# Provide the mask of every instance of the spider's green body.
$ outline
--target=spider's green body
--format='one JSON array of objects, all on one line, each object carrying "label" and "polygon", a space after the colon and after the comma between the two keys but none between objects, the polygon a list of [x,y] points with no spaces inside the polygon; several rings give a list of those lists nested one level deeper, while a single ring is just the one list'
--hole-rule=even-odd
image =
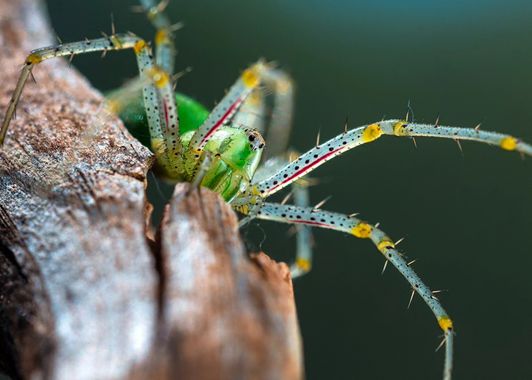
[{"label": "spider's green body", "polygon": [[[218,193],[228,202],[232,200],[246,190],[259,164],[261,158],[263,141],[260,135],[250,130],[228,126],[221,126],[213,135],[205,145],[204,150],[214,155],[213,161],[201,180],[201,185]],[[181,93],[176,93],[176,101],[180,118],[179,122],[180,138],[184,148],[188,147],[195,132],[205,121],[209,115],[209,111],[201,104],[195,100]],[[149,147],[149,141],[141,137],[148,128],[148,122],[143,100],[140,94],[123,106],[119,115],[129,130]],[[173,181],[192,182],[197,171],[197,153],[190,152],[181,157],[169,157],[173,165],[181,166],[180,175],[165,172],[164,167],[158,168],[161,176]]]},{"label": "spider's green body", "polygon": [[[144,103],[140,92],[139,95],[131,98],[128,102],[126,106],[121,109],[118,115],[130,131],[148,147],[150,143],[149,138],[144,138],[148,129],[148,122]],[[197,130],[202,123],[206,120],[209,114],[209,110],[197,101],[181,93],[177,92],[175,94],[180,121],[179,126],[179,130],[181,134],[191,131]],[[111,92],[108,96],[112,97],[116,93]]]},{"label": "spider's green body", "polygon": [[[156,4],[154,0],[140,0],[150,19],[158,30],[155,40],[156,50],[155,60],[148,44],[142,39],[131,34],[116,34],[102,38],[58,45],[35,50],[27,57],[0,130],[0,142],[1,146],[25,84],[34,66],[46,59],[98,51],[133,49],[136,55],[142,84],[142,96],[127,86],[111,94],[110,109],[116,111],[132,131],[139,136],[149,129],[150,141],[140,138],[153,149],[157,162],[157,169],[164,177],[173,181],[184,181],[207,187],[218,193],[238,211],[246,215],[241,224],[255,218],[299,225],[296,258],[290,269],[294,277],[309,272],[312,261],[310,227],[326,228],[370,240],[389,263],[395,266],[430,308],[443,332],[446,348],[444,372],[444,379],[451,379],[454,332],[453,323],[445,310],[428,286],[424,284],[397,249],[394,242],[378,227],[356,217],[310,207],[306,186],[301,182],[304,176],[329,160],[363,144],[375,141],[384,135],[403,137],[435,137],[457,140],[472,140],[496,146],[508,151],[516,151],[524,155],[532,155],[532,146],[512,136],[483,130],[452,127],[435,124],[421,124],[400,120],[385,120],[350,129],[327,141],[290,160],[286,154],[293,104],[293,89],[291,79],[281,70],[260,61],[245,70],[219,103],[210,111],[189,97],[175,92],[170,78],[173,72],[175,49],[173,43],[172,26],[162,12],[163,6]],[[269,202],[265,199],[288,186],[292,186],[295,205]],[[261,135],[266,130],[269,144],[268,157],[261,162],[264,141]],[[273,105],[267,104],[264,100],[266,87],[273,99]],[[382,173],[383,185],[390,186],[386,173]],[[347,175],[357,175],[356,166]]]}]

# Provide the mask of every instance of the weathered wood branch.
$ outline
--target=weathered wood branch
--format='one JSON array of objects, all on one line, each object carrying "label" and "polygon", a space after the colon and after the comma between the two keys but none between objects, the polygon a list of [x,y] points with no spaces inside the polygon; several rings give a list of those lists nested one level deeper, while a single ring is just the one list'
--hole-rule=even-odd
[{"label": "weathered wood branch", "polygon": [[[188,185],[179,185],[166,212],[155,242],[147,238],[150,207],[145,196],[146,174],[152,162],[152,154],[130,136],[118,120],[101,112],[102,96],[61,59],[40,64],[35,70],[37,83],[29,83],[0,154],[0,368],[14,378],[31,379],[158,379],[183,378],[206,379],[297,379],[302,377],[301,349],[290,277],[286,265],[274,263],[262,253],[248,260],[241,243],[234,213],[217,195],[205,190],[188,192]],[[0,66],[4,80],[0,90],[0,110],[5,109],[18,76],[20,66],[29,50],[51,43],[51,34],[39,2],[35,0],[0,0]]]}]

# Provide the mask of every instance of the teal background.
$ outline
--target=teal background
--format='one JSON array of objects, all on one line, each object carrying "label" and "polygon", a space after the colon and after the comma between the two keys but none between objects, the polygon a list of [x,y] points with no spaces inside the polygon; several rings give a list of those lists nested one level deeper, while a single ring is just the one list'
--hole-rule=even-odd
[{"label": "teal background", "polygon": [[[352,127],[386,117],[404,117],[409,100],[417,121],[433,122],[439,114],[441,124],[473,127],[481,122],[484,129],[511,133],[532,143],[532,22],[532,2],[515,0],[499,1],[346,1],[230,1],[172,1],[168,11],[171,18],[187,25],[177,35],[177,70],[194,69],[179,81],[178,89],[212,107],[245,66],[262,56],[280,63],[297,82],[296,116],[291,145],[301,151],[313,146],[318,129],[324,139],[341,133],[346,114]],[[532,379],[532,283],[531,279],[532,161],[488,146],[463,142],[463,155],[453,141],[417,139],[417,150],[409,139],[387,138],[361,147],[319,168],[314,175],[323,181],[311,191],[314,203],[329,195],[334,195],[324,208],[348,213],[359,212],[368,220],[379,223],[393,238],[407,237],[400,247],[411,258],[417,258],[415,268],[432,288],[447,290],[439,296],[456,323],[456,379]],[[305,351],[307,379],[440,379],[444,353],[434,353],[441,335],[428,308],[416,296],[410,309],[406,309],[410,293],[408,285],[391,267],[381,276],[383,259],[370,243],[329,231],[315,231],[316,249],[315,270],[294,284]],[[129,12],[134,0],[96,1],[48,0],[52,23],[64,42],[99,36],[102,30],[110,33],[110,16],[113,12],[118,32],[130,30],[149,39],[154,31],[143,16]],[[74,63],[99,90],[114,89],[137,72],[131,51],[74,58]],[[289,260],[295,247],[287,225],[253,224],[245,233],[249,246],[262,249],[276,259]],[[157,189],[150,194],[155,203],[164,203]],[[172,189],[161,188],[167,195]]]}]

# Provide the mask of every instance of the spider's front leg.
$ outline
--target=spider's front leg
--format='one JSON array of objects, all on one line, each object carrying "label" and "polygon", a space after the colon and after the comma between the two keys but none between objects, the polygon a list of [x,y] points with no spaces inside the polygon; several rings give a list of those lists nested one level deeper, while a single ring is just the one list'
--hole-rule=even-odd
[{"label": "spider's front leg", "polygon": [[450,380],[452,371],[453,341],[453,322],[439,301],[408,264],[396,248],[394,242],[379,228],[355,217],[351,217],[343,214],[302,207],[265,202],[260,204],[254,211],[254,207],[237,208],[242,212],[252,213],[259,219],[269,220],[278,222],[324,228],[346,233],[359,238],[371,240],[387,261],[394,265],[409,283],[414,291],[419,294],[434,314],[440,327],[444,333],[446,349],[443,380]]},{"label": "spider's front leg", "polygon": [[[108,37],[63,44],[34,50],[27,57],[4,118],[0,131],[0,146],[3,144],[9,125],[21,96],[24,87],[35,65],[51,58],[70,56],[93,52],[129,49],[133,49],[136,55],[140,76],[147,79],[143,84],[143,94],[151,139],[152,148],[156,153],[159,164],[169,172],[179,171],[180,167],[176,163],[175,158],[179,156],[182,149],[179,133],[178,117],[173,90],[169,75],[164,70],[153,64],[150,48],[143,39],[131,34],[115,34]],[[111,100],[110,108],[115,108]]]},{"label": "spider's front leg", "polygon": [[257,190],[263,198],[277,192],[333,158],[338,156],[360,145],[375,141],[383,135],[388,135],[402,137],[432,137],[456,140],[471,140],[497,146],[505,150],[519,152],[525,155],[532,155],[532,146],[512,136],[495,132],[484,131],[477,128],[473,129],[425,124],[410,123],[400,120],[388,120],[355,128],[345,132],[311,149],[270,177],[256,183]]},{"label": "spider's front leg", "polygon": [[387,260],[397,268],[432,310],[445,334],[446,352],[444,371],[444,379],[450,379],[452,370],[453,334],[452,322],[439,302],[408,265],[396,249],[394,243],[378,228],[358,219],[339,214],[308,208],[269,203],[264,203],[264,199],[298,180],[327,161],[360,145],[377,140],[384,134],[402,137],[402,136],[413,137],[419,136],[447,138],[457,140],[472,140],[498,146],[504,150],[515,151],[532,156],[532,146],[509,135],[472,129],[411,123],[399,120],[388,120],[359,127],[343,133],[334,138],[311,149],[270,176],[254,183],[248,192],[234,202],[235,209],[247,215],[245,221],[255,218],[326,228],[349,233],[360,238],[370,238]]}]

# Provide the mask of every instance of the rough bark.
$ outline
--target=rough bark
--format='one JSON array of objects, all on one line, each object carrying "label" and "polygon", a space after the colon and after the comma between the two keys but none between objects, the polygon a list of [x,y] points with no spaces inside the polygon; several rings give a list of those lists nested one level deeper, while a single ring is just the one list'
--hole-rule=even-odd
[{"label": "rough bark", "polygon": [[[135,379],[206,378],[298,379],[302,376],[300,343],[290,278],[286,265],[274,263],[263,254],[247,259],[240,240],[234,213],[217,195],[205,190],[187,193],[187,185],[179,185],[166,212],[156,241],[150,241],[146,236],[150,205],[145,198],[146,173],[153,160],[150,152],[130,136],[119,121],[101,112],[102,96],[63,60],[53,60],[39,65],[34,71],[38,82],[28,84],[0,154],[0,368],[16,379]],[[51,43],[49,28],[37,0],[0,0],[0,65],[4,80],[0,89],[0,109],[5,109],[27,51]]]}]

